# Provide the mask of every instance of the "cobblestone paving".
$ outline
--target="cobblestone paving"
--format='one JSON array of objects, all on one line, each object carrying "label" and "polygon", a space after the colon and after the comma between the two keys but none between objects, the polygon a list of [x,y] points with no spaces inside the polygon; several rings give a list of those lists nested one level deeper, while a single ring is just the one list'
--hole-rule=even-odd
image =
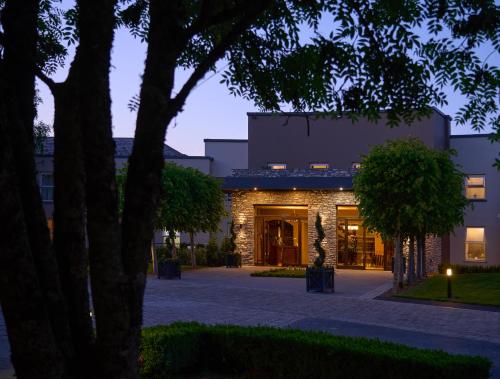
[{"label": "cobblestone paving", "polygon": [[[418,304],[391,302],[366,298],[365,294],[369,292],[374,296],[378,295],[372,289],[379,287],[382,292],[390,283],[390,277],[388,273],[379,272],[341,271],[336,279],[340,288],[335,294],[306,293],[304,280],[298,279],[274,278],[249,278],[248,273],[249,268],[228,273],[222,269],[212,269],[186,273],[181,281],[150,280],[146,293],[144,316],[146,325],[171,322],[177,320],[195,320],[210,323],[233,323],[247,325],[254,325],[258,324],[285,327],[304,318],[319,318],[329,320],[346,321],[369,325],[373,325],[417,332],[422,332],[445,336],[500,343],[500,313]],[[352,282],[352,289],[345,288],[341,282]],[[362,284],[355,286],[357,277]]]},{"label": "cobblestone paving", "polygon": [[[280,327],[295,327],[319,329],[341,334],[343,329],[363,335],[391,340],[392,335],[397,343],[403,335],[421,337],[416,346],[426,346],[424,341],[433,341],[429,347],[440,348],[456,353],[460,352],[485,355],[494,358],[500,355],[500,312],[496,312],[377,300],[372,299],[391,287],[391,273],[382,272],[336,271],[336,292],[332,294],[306,293],[304,279],[272,278],[253,278],[248,274],[256,268],[245,267],[241,269],[206,269],[183,274],[182,280],[167,281],[149,278],[144,301],[144,325],[166,324],[175,321],[198,321],[208,323],[231,323],[243,325],[268,325]],[[3,320],[0,316],[0,371],[9,366],[8,355],[8,345]],[[459,338],[464,346],[470,341],[470,350],[452,350],[450,341]],[[473,346],[481,346],[481,342],[493,346],[486,354]],[[496,366],[495,378],[500,377]],[[434,336],[429,340],[428,335]]]}]

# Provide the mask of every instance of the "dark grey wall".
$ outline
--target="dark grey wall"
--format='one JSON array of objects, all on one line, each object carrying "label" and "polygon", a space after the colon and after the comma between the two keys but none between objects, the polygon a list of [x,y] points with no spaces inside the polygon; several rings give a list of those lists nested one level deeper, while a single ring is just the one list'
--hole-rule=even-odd
[{"label": "dark grey wall", "polygon": [[249,139],[248,150],[249,168],[257,169],[266,167],[268,163],[287,163],[287,169],[308,168],[310,163],[329,163],[331,168],[350,168],[353,162],[360,162],[362,154],[367,154],[374,145],[380,144],[390,139],[417,137],[430,147],[437,148],[444,148],[448,147],[449,128],[446,117],[434,110],[430,117],[419,121],[415,121],[411,126],[403,125],[393,128],[387,127],[385,115],[375,124],[362,119],[353,124],[350,120],[343,118],[338,119],[310,117],[310,128],[308,137],[306,119],[302,116],[295,116],[291,117],[276,115],[252,113],[248,113],[248,129]]}]

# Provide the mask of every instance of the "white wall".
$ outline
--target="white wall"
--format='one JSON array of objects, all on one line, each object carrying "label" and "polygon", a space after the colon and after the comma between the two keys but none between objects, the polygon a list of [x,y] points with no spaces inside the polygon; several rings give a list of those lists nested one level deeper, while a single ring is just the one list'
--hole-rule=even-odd
[{"label": "white wall", "polygon": [[495,158],[499,158],[500,144],[492,143],[484,135],[454,136],[450,140],[450,147],[458,151],[454,161],[461,166],[461,170],[467,174],[485,174],[486,194],[486,201],[473,201],[473,209],[467,209],[464,226],[455,229],[455,235],[450,235],[450,255],[451,263],[458,264],[476,264],[476,262],[465,262],[465,241],[466,227],[485,227],[486,261],[478,264],[500,265],[500,172],[493,165]]}]

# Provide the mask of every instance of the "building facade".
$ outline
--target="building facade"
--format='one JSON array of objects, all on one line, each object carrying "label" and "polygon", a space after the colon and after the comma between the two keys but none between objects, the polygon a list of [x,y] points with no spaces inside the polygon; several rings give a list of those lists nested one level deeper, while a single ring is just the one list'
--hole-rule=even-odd
[{"label": "building facade", "polygon": [[[408,125],[389,128],[383,115],[377,124],[362,118],[355,123],[345,118],[332,118],[313,113],[295,113],[284,115],[261,113],[248,113],[248,140],[234,139],[205,139],[205,156],[189,156],[165,145],[164,150],[165,161],[196,169],[220,179],[226,195],[226,208],[228,216],[221,221],[218,237],[219,241],[230,233],[229,226],[233,219],[235,226],[237,250],[242,254],[243,263],[250,265],[307,265],[312,263],[316,254],[313,245],[316,238],[315,221],[317,213],[321,216],[326,235],[324,246],[327,252],[326,262],[339,268],[390,269],[394,249],[392,241],[383,241],[380,235],[364,228],[353,190],[353,178],[363,157],[374,146],[390,140],[414,137],[433,149],[452,149],[456,150],[455,162],[467,176],[464,185],[465,194],[474,206],[467,210],[463,226],[458,227],[448,236],[426,238],[426,258],[429,271],[435,271],[440,263],[475,265],[500,265],[500,173],[492,164],[499,155],[499,145],[490,142],[487,135],[450,135],[450,118],[436,109],[430,116]],[[53,208],[53,138],[47,138],[43,147],[36,155],[39,185],[49,225],[51,228]],[[117,169],[124,166],[132,150],[133,138],[115,138]],[[207,244],[209,237],[205,232],[195,236],[195,243]],[[163,232],[156,232],[156,242],[163,241]],[[189,242],[188,236],[180,234],[180,242]]]},{"label": "building facade", "polygon": [[288,266],[312,264],[316,255],[313,245],[316,235],[314,223],[317,213],[321,216],[325,234],[324,247],[327,252],[326,262],[339,268],[390,269],[394,250],[393,241],[383,241],[380,235],[364,228],[353,190],[352,179],[364,155],[374,146],[394,139],[417,138],[431,149],[457,149],[456,162],[468,176],[465,183],[466,195],[475,206],[467,211],[464,224],[448,236],[428,237],[426,241],[426,258],[428,272],[437,271],[439,263],[499,265],[500,253],[500,173],[491,167],[498,152],[498,145],[490,144],[486,135],[472,136],[450,136],[450,118],[435,109],[431,115],[412,124],[391,128],[386,125],[384,113],[377,124],[361,118],[356,124],[345,118],[331,118],[312,113],[279,115],[262,113],[248,113],[248,170],[233,170],[233,174],[225,178],[223,187],[232,197],[232,216],[236,226],[236,244],[245,264]]}]

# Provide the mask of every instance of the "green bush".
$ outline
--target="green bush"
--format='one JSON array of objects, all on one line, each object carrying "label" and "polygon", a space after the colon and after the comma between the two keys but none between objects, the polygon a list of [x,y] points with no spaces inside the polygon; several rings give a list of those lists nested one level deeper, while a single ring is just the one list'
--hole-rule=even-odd
[{"label": "green bush", "polygon": [[438,268],[439,273],[444,274],[447,268],[452,268],[454,274],[463,274],[484,273],[500,273],[500,266],[496,266],[466,265],[450,265],[440,264]]},{"label": "green bush", "polygon": [[207,265],[210,266],[215,267],[223,265],[224,263],[223,255],[219,252],[219,247],[218,249],[217,241],[215,236],[211,236],[207,245],[206,249],[206,253]]},{"label": "green bush", "polygon": [[228,374],[243,374],[249,377],[268,378],[334,378],[435,379],[481,379],[489,377],[491,363],[487,358],[453,355],[437,350],[424,350],[371,339],[334,336],[326,333],[264,327],[247,327],[222,325],[208,326],[196,323],[175,323],[168,326],[160,326],[144,329],[141,347],[141,379],[162,379],[207,370],[215,373]]},{"label": "green bush", "polygon": [[296,278],[305,278],[306,269],[299,267],[295,268],[294,266],[290,268],[280,268],[268,270],[252,272],[250,275],[254,277],[275,277]]}]

